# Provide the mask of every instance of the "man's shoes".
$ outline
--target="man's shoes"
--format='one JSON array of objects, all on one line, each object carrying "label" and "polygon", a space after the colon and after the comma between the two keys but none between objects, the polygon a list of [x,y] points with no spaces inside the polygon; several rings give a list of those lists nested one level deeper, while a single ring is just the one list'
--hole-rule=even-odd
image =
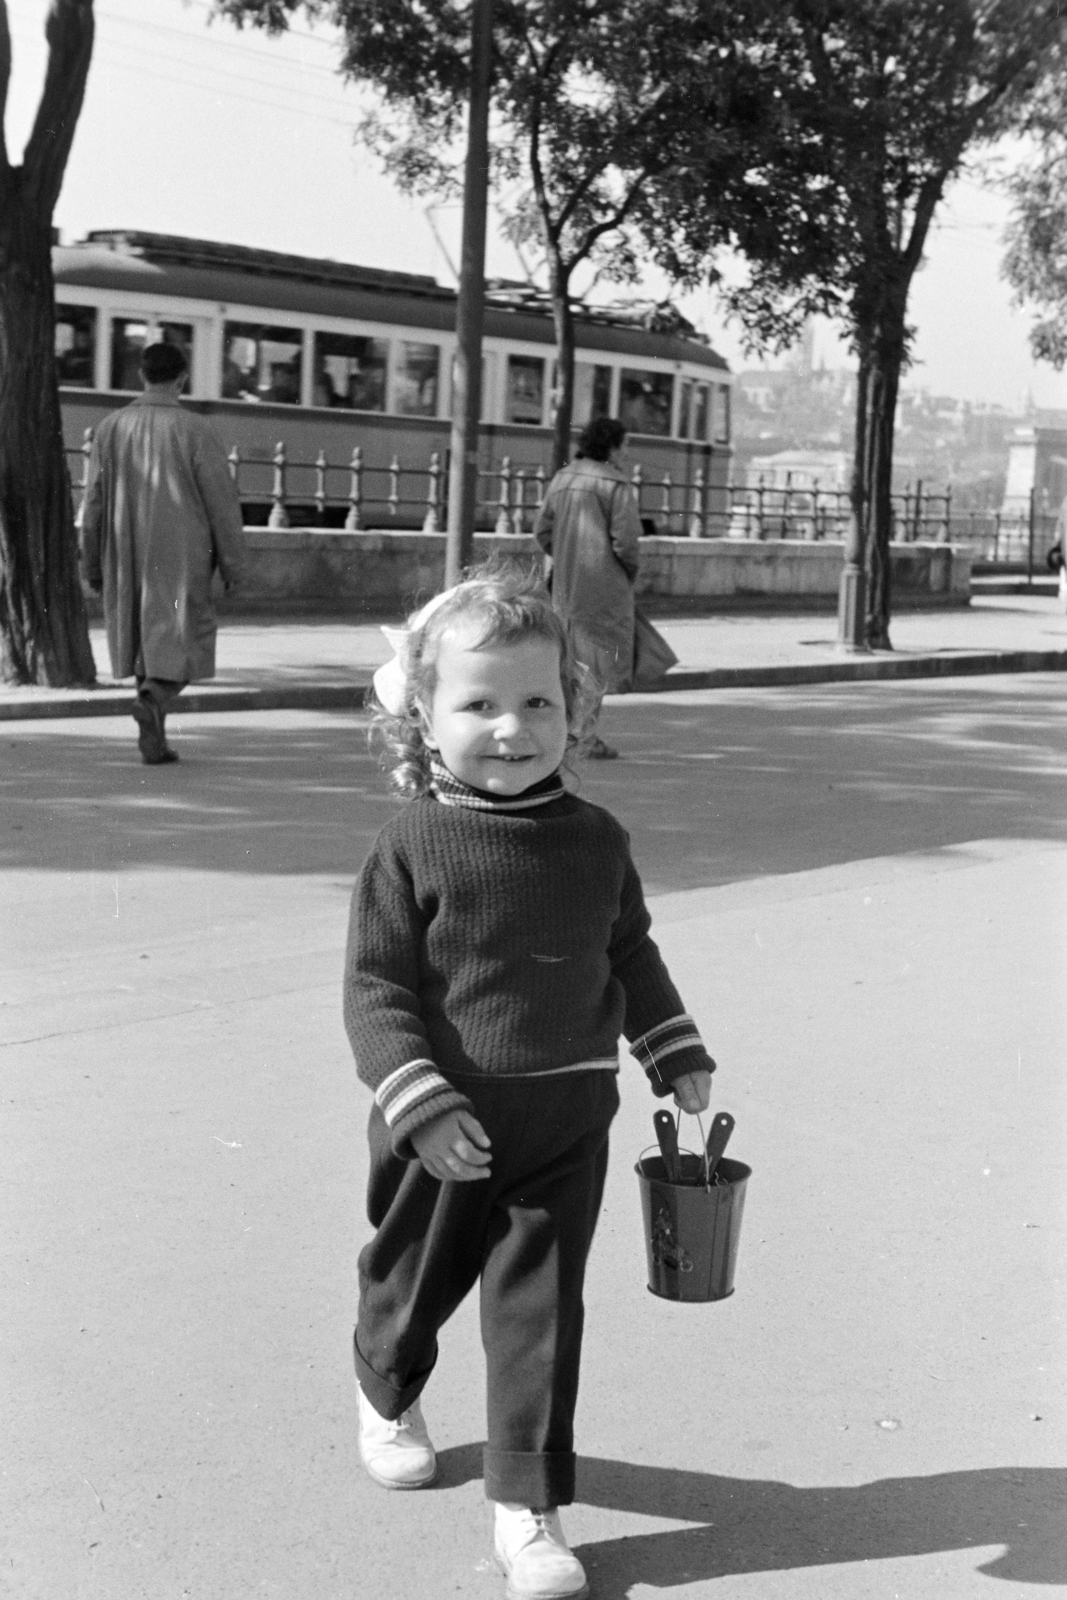
[{"label": "man's shoes", "polygon": [[437,1459],[417,1400],[393,1422],[381,1417],[359,1388],[359,1453],[368,1475],[381,1486],[392,1489],[417,1489],[430,1485],[437,1476]]},{"label": "man's shoes", "polygon": [[613,760],[618,758],[619,752],[616,748],[609,745],[598,736],[592,742],[582,753],[586,759],[601,760]]},{"label": "man's shoes", "polygon": [[496,1502],[494,1538],[495,1554],[507,1577],[507,1600],[583,1600],[590,1592],[583,1566],[569,1549],[562,1531],[558,1509],[537,1510]]},{"label": "man's shoes", "polygon": [[178,761],[178,754],[166,743],[164,727],[164,714],[154,700],[145,695],[139,695],[132,709],[132,714],[138,725],[138,744],[144,764],[166,764]]}]

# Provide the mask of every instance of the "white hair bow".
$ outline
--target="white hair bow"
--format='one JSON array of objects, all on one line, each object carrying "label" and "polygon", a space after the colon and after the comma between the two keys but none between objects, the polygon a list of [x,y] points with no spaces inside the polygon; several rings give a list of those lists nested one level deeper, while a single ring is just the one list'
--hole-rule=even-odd
[{"label": "white hair bow", "polygon": [[407,624],[401,628],[382,626],[381,631],[394,652],[393,658],[374,672],[372,681],[377,698],[385,710],[392,716],[402,716],[407,708],[408,661],[411,638],[418,633],[441,604],[456,592],[458,584],[435,596],[409,618]]}]

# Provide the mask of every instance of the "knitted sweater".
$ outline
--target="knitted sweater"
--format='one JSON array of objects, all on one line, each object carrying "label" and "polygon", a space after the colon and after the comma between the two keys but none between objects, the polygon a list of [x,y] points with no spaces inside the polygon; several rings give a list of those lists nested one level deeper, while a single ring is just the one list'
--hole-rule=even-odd
[{"label": "knitted sweater", "polygon": [[592,1068],[618,1069],[618,1037],[623,1033],[661,1096],[685,1072],[714,1068],[649,935],[650,921],[624,829],[607,811],[566,793],[530,811],[473,810],[426,795],[411,802],[382,830],[358,877],[352,903],[344,983],[344,1018],[360,1078],[371,1088],[388,1124],[396,1154],[411,1159],[410,1133],[454,1107],[471,1108],[461,1081],[471,1077],[522,1077]]}]

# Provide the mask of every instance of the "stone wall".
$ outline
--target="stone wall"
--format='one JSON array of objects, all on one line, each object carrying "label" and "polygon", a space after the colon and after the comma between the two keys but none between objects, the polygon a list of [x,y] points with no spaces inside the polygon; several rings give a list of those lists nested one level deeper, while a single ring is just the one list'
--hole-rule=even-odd
[{"label": "stone wall", "polygon": [[[444,581],[445,535],[398,531],[354,533],[330,530],[249,528],[246,532],[250,575],[241,596],[226,609],[344,611],[383,616],[402,612],[436,592]],[[651,536],[641,541],[642,564],[638,588],[649,610],[700,613],[747,606],[828,609],[835,606],[843,559],[840,542],[705,540]],[[961,546],[919,543],[892,547],[895,607],[966,605],[970,600],[971,551]],[[539,553],[532,537],[479,534],[475,540],[476,559],[498,551],[534,559]]]}]

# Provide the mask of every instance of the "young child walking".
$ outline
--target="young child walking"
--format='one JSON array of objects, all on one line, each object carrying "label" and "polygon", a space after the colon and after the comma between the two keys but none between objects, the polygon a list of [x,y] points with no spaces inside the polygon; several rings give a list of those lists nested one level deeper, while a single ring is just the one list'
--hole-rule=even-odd
[{"label": "young child walking", "polygon": [[394,782],[409,803],[378,835],[354,891],[346,959],[343,1012],[361,1080],[372,1090],[368,1214],[376,1234],[359,1256],[359,1306],[355,1337],[361,1458],[371,1478],[388,1489],[416,1489],[433,1482],[437,1463],[418,1400],[437,1359],[437,1333],[479,1278],[482,1334],[487,1363],[486,1494],[494,1504],[494,1541],[510,1600],[572,1600],[588,1593],[584,1570],[565,1542],[557,1509],[574,1499],[573,1428],[583,1324],[583,1280],[605,1179],[609,1126],[617,1107],[618,1038],[624,1034],[659,1096],[671,1094],[689,1112],[707,1108],[713,1065],[649,935],[650,920],[623,828],[608,812],[567,791],[561,772],[595,694],[542,585],[521,570],[479,571],[413,615],[405,633],[390,633],[397,658],[375,675],[382,730],[394,758]]}]

